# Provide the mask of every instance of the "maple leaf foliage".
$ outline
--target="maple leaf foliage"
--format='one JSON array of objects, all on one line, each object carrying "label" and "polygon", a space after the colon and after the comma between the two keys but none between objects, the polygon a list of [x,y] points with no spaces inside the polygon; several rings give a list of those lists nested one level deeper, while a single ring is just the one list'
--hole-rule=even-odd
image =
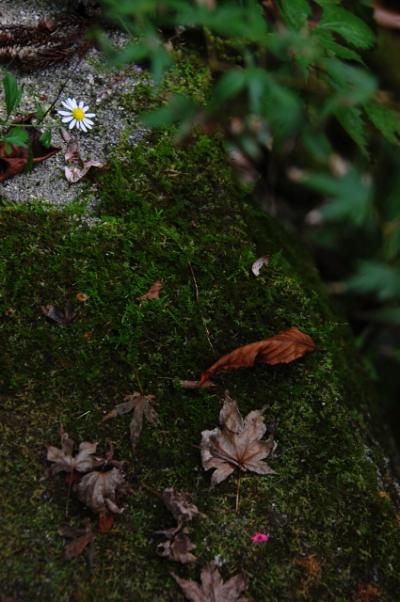
[{"label": "maple leaf foliage", "polygon": [[61,448],[57,448],[53,446],[48,446],[47,453],[47,460],[55,464],[50,467],[49,474],[52,476],[60,472],[65,472],[72,473],[73,471],[82,472],[87,472],[104,463],[104,460],[95,456],[97,443],[82,442],[79,447],[79,451],[77,455],[73,456],[74,441],[70,439],[68,433],[62,430],[61,433]]},{"label": "maple leaf foliage", "polygon": [[117,468],[113,467],[110,471],[92,471],[85,475],[80,481],[77,486],[77,492],[80,500],[96,513],[102,515],[107,515],[110,513],[119,514],[124,511],[116,505],[116,499],[118,494],[124,494],[125,479],[125,475]]},{"label": "maple leaf foliage", "polygon": [[211,562],[206,567],[202,569],[200,578],[201,585],[194,581],[181,578],[173,573],[172,575],[182,590],[186,598],[191,602],[251,602],[251,598],[242,595],[247,586],[246,581],[243,576],[239,574],[230,578],[225,584],[215,563]]},{"label": "maple leaf foliage", "polygon": [[160,543],[157,547],[157,553],[161,556],[177,562],[184,564],[192,562],[196,560],[196,557],[191,553],[196,547],[190,540],[187,528],[176,527],[172,529],[156,532],[166,537],[166,541]]},{"label": "maple leaf foliage", "polygon": [[68,526],[65,526],[59,529],[59,534],[65,538],[72,540],[64,547],[64,557],[66,560],[70,560],[80,555],[94,539],[95,536],[93,531],[89,522],[87,522],[83,528],[76,528]]},{"label": "maple leaf foliage", "polygon": [[133,448],[135,448],[142,430],[143,424],[143,416],[145,416],[148,422],[153,425],[157,423],[158,415],[153,406],[155,402],[155,397],[152,395],[143,395],[140,393],[136,392],[125,397],[125,402],[119,404],[103,418],[103,422],[115,417],[129,412],[133,410],[133,416],[130,425],[130,436]]},{"label": "maple leaf foliage", "polygon": [[162,498],[167,509],[171,512],[178,524],[191,521],[194,517],[199,515],[199,511],[196,505],[192,503],[190,494],[186,492],[181,492],[172,487],[165,489],[162,494]]},{"label": "maple leaf foliage", "polygon": [[221,427],[202,432],[201,451],[202,465],[205,470],[215,469],[211,479],[212,488],[223,481],[237,468],[243,471],[251,471],[263,475],[275,473],[264,460],[277,448],[272,435],[267,440],[261,440],[267,430],[261,410],[253,410],[243,419],[235,401],[226,393],[223,407],[220,413],[219,419]]},{"label": "maple leaf foliage", "polygon": [[301,357],[306,353],[314,350],[315,344],[312,338],[308,335],[303,333],[296,327],[292,327],[267,339],[242,346],[223,356],[202,374],[200,378],[199,385],[204,386],[210,376],[218,371],[223,370],[252,367],[256,361],[267,364],[272,365],[289,363]]}]

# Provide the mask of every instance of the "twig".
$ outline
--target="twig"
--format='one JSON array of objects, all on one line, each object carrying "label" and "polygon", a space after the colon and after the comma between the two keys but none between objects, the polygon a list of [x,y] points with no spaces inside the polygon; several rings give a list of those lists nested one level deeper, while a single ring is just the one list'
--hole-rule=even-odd
[{"label": "twig", "polygon": [[[190,261],[188,261],[188,265],[192,276],[194,286],[196,303],[197,302],[199,301],[200,294],[199,289],[195,275],[192,265]],[[215,352],[210,336],[210,334],[207,325],[203,316],[200,310],[199,311],[200,317],[204,328],[209,345],[212,351]]]},{"label": "twig", "polygon": [[238,513],[239,511],[240,500],[239,498],[240,494],[241,476],[241,472],[239,471],[238,479],[237,482],[236,501],[235,508],[235,512]]},{"label": "twig", "polygon": [[140,487],[144,489],[153,495],[159,498],[159,499],[163,499],[161,494],[142,482],[140,482]]}]

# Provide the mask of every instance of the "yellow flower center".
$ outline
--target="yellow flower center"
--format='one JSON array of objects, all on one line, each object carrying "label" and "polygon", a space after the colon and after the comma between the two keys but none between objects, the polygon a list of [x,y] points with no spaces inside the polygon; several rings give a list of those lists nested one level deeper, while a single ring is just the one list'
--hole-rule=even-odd
[{"label": "yellow flower center", "polygon": [[81,108],[77,107],[72,110],[72,114],[74,118],[78,121],[82,121],[85,117],[85,113]]}]

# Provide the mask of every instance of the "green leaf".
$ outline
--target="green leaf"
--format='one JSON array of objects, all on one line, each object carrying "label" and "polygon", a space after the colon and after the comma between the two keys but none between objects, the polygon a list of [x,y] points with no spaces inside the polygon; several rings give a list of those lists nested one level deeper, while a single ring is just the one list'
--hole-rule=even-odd
[{"label": "green leaf", "polygon": [[358,48],[365,49],[369,48],[375,44],[375,37],[373,32],[364,21],[352,13],[341,7],[337,6],[325,6],[322,17],[316,29],[317,31],[322,30],[332,31],[342,37],[350,44]]},{"label": "green leaf", "polygon": [[375,295],[379,300],[384,301],[397,298],[400,294],[400,269],[378,261],[368,260],[360,262],[354,275],[346,281],[349,289],[357,292],[366,294],[370,293]]},{"label": "green leaf", "polygon": [[10,115],[18,106],[20,102],[22,96],[23,88],[18,86],[16,78],[11,74],[7,73],[3,79],[3,86],[5,95],[5,99],[7,115]]},{"label": "green leaf", "polygon": [[51,131],[50,129],[46,129],[42,134],[40,138],[40,142],[47,148],[49,148],[51,144]]},{"label": "green leaf", "polygon": [[37,120],[39,121],[43,118],[45,114],[45,110],[43,106],[38,102],[37,101],[36,106],[35,115]]},{"label": "green leaf", "polygon": [[311,15],[311,10],[309,2],[306,0],[279,0],[278,5],[283,18],[287,26],[296,30],[302,29]]},{"label": "green leaf", "polygon": [[368,158],[369,154],[367,148],[366,127],[362,112],[358,107],[350,107],[348,108],[340,108],[335,111],[335,116],[340,124],[350,137],[358,146],[364,156]]},{"label": "green leaf", "polygon": [[3,136],[3,140],[10,145],[13,144],[20,147],[26,147],[28,143],[29,138],[25,128],[19,126],[14,126]]},{"label": "green leaf", "polygon": [[153,111],[141,114],[140,117],[140,121],[145,125],[152,127],[164,127],[193,118],[197,110],[197,106],[193,101],[186,97],[181,95],[174,95],[167,105]]},{"label": "green leaf", "polygon": [[364,108],[369,118],[373,124],[391,144],[400,144],[400,112],[387,107],[376,102],[367,103]]},{"label": "green leaf", "polygon": [[301,180],[301,183],[322,194],[326,197],[326,202],[321,208],[321,212],[324,218],[328,221],[343,221],[350,220],[354,225],[359,226],[363,225],[370,219],[372,207],[372,186],[370,181],[353,167],[349,167],[348,171],[341,177],[336,177],[326,173],[314,172],[305,174]]},{"label": "green leaf", "polygon": [[336,57],[342,59],[363,63],[362,58],[359,53],[352,49],[348,48],[337,42],[333,38],[332,34],[328,31],[318,30],[314,29],[313,34],[319,41],[322,48],[323,48],[328,52],[331,57]]},{"label": "green leaf", "polygon": [[210,103],[211,110],[213,110],[228,100],[238,95],[244,88],[246,84],[246,71],[243,69],[232,69],[224,73],[215,86]]},{"label": "green leaf", "polygon": [[328,99],[323,106],[320,112],[320,118],[323,119],[337,110],[342,107],[348,107],[364,103],[369,100],[376,90],[377,84],[376,79],[368,72],[364,69],[352,66],[338,59],[325,59],[322,63],[325,68],[334,92]]}]

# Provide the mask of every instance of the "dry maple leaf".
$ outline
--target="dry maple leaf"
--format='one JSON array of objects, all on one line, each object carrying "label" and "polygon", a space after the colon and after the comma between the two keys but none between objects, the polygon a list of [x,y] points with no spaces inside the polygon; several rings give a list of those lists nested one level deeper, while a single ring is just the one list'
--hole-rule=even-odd
[{"label": "dry maple leaf", "polygon": [[246,596],[241,596],[247,587],[246,579],[240,574],[230,578],[227,582],[223,582],[221,575],[214,561],[201,570],[201,584],[191,580],[187,580],[179,577],[173,573],[171,573],[174,578],[182,590],[186,598],[191,602],[251,602],[251,599]]},{"label": "dry maple leaf", "polygon": [[242,346],[223,356],[202,374],[200,378],[200,386],[203,386],[210,376],[220,370],[236,369],[239,368],[252,367],[257,359],[261,363],[272,365],[283,363],[289,363],[301,357],[306,353],[312,351],[315,347],[315,343],[311,337],[303,333],[296,327],[292,327],[267,339]]},{"label": "dry maple leaf", "polygon": [[49,475],[52,476],[60,472],[65,472],[72,473],[76,471],[81,473],[90,471],[104,463],[104,460],[95,456],[97,443],[83,442],[80,444],[78,454],[74,457],[73,455],[74,441],[69,438],[68,433],[61,431],[61,448],[57,448],[53,446],[48,446],[47,453],[47,461],[54,463],[49,470]]},{"label": "dry maple leaf", "polygon": [[162,494],[162,498],[166,507],[172,514],[179,525],[192,520],[196,516],[200,514],[197,506],[192,503],[190,494],[186,492],[178,492],[174,487],[164,489]]},{"label": "dry maple leaf", "polygon": [[109,513],[118,514],[124,512],[116,504],[117,494],[125,494],[125,476],[119,469],[114,467],[110,470],[105,472],[97,471],[93,471],[85,475],[80,481],[77,486],[77,490],[79,498],[82,502],[96,513],[102,515],[108,515]]},{"label": "dry maple leaf", "polygon": [[157,423],[158,415],[153,406],[155,402],[155,396],[151,395],[143,395],[135,391],[132,395],[124,396],[126,401],[118,405],[103,418],[103,421],[106,421],[117,416],[127,413],[133,410],[133,416],[130,425],[130,436],[133,448],[135,448],[143,426],[143,416],[153,425]]},{"label": "dry maple leaf", "polygon": [[205,470],[215,469],[211,479],[211,488],[225,480],[237,467],[243,471],[250,471],[265,475],[276,473],[263,460],[269,456],[276,448],[272,434],[268,439],[261,441],[267,429],[263,419],[262,411],[256,410],[252,411],[243,419],[234,400],[226,393],[224,404],[219,417],[221,427],[210,430],[202,431],[201,450],[202,465]]},{"label": "dry maple leaf", "polygon": [[89,521],[85,526],[86,527],[80,529],[68,526],[65,526],[59,529],[59,534],[63,537],[72,540],[64,547],[64,556],[66,560],[70,560],[80,555],[90,543],[91,544],[95,537]]},{"label": "dry maple leaf", "polygon": [[157,533],[165,535],[167,537],[166,541],[160,543],[157,547],[157,553],[161,556],[177,562],[184,564],[192,562],[196,560],[196,557],[191,553],[196,547],[191,541],[189,537],[187,528],[179,529],[172,529],[164,531],[158,531]]},{"label": "dry maple leaf", "polygon": [[[59,147],[49,146],[51,147],[45,147],[40,140],[42,133],[40,130],[34,127],[27,127],[25,130],[28,136],[27,147],[20,147],[13,144],[9,145],[12,151],[8,154],[6,152],[6,143],[0,143],[0,183],[22,172],[30,162],[34,165],[48,159],[60,150]],[[26,125],[31,126],[32,114],[14,121],[14,125]]]},{"label": "dry maple leaf", "polygon": [[137,300],[141,301],[144,300],[150,300],[154,299],[159,298],[160,291],[163,285],[161,280],[156,280],[151,286],[148,291],[144,294],[138,297]]},{"label": "dry maple leaf", "polygon": [[45,306],[41,306],[41,310],[44,316],[50,320],[55,322],[60,325],[65,325],[70,323],[76,318],[76,314],[71,303],[67,302],[63,309],[55,306],[51,304]]},{"label": "dry maple leaf", "polygon": [[86,161],[81,158],[79,142],[78,137],[73,135],[63,128],[61,128],[61,134],[67,145],[64,157],[67,164],[64,169],[66,179],[71,183],[76,183],[88,173],[90,169],[94,167],[101,168],[105,168],[105,163],[100,161],[91,159]]}]

